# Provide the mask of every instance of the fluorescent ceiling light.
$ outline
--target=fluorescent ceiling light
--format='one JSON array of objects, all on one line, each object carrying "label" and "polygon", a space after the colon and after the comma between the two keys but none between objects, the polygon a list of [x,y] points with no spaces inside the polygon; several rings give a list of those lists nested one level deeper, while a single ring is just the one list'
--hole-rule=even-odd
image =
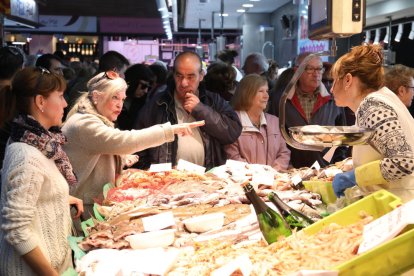
[{"label": "fluorescent ceiling light", "polygon": [[222,13],[224,14],[217,14],[220,16],[226,17],[230,15],[226,13]]},{"label": "fluorescent ceiling light", "polygon": [[247,11],[244,9],[237,9],[238,14],[239,13],[243,13]]},{"label": "fluorescent ceiling light", "polygon": [[242,6],[246,8],[251,8],[255,6],[252,4],[243,4]]}]

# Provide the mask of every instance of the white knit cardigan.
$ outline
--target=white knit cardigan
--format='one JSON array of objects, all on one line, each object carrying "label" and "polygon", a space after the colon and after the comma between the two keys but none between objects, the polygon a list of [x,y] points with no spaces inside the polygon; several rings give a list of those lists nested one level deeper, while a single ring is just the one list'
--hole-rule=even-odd
[{"label": "white knit cardigan", "polygon": [[[92,206],[94,199],[102,196],[102,189],[104,185],[109,182],[114,184],[116,173],[120,173],[122,168],[117,160],[117,156],[131,154],[152,147],[158,146],[166,142],[170,142],[174,140],[174,136],[171,124],[169,123],[154,126],[140,130],[122,131],[112,126],[114,125],[101,115],[97,114],[96,109],[89,104],[89,99],[84,98],[82,103],[83,111],[70,115],[62,128],[62,131],[69,141],[63,147],[69,158],[79,182],[75,190],[71,191],[73,195],[83,200],[85,208]],[[85,216],[89,216],[87,210]]]},{"label": "white knit cardigan", "polygon": [[22,143],[15,142],[7,146],[2,173],[2,182],[0,208],[0,275],[35,275],[21,256],[31,251],[38,246],[54,268],[61,273],[71,265],[71,253],[67,239],[70,234],[70,226],[71,222],[69,206],[69,188],[65,179],[56,166],[53,160],[47,158],[35,147]]}]

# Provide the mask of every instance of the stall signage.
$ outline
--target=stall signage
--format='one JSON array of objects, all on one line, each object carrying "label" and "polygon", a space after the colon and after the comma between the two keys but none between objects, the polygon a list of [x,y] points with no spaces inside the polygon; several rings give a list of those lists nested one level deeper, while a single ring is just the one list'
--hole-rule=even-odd
[{"label": "stall signage", "polygon": [[37,3],[33,0],[11,0],[10,2],[11,4],[10,15],[20,18],[28,20],[34,22],[38,22],[38,18],[39,16]]},{"label": "stall signage", "polygon": [[144,231],[156,231],[164,229],[171,226],[174,226],[175,224],[174,216],[172,212],[165,212],[160,214],[159,214],[142,218],[143,228],[144,226]]},{"label": "stall signage", "polygon": [[177,166],[177,170],[182,171],[192,172],[200,174],[204,174],[206,170],[206,168],[193,163],[187,161],[182,159],[179,159]]},{"label": "stall signage", "polygon": [[389,213],[375,220],[364,227],[363,234],[363,241],[359,247],[358,254],[360,254],[381,244],[393,238],[401,232],[407,225],[414,224],[414,200],[411,201],[403,205]]},{"label": "stall signage", "polygon": [[101,33],[115,33],[120,34],[124,33],[129,34],[163,34],[164,30],[162,26],[162,21],[158,18],[142,18],[120,17],[100,17],[99,24]]},{"label": "stall signage", "polygon": [[74,32],[95,33],[97,30],[97,17],[85,16],[68,16],[46,15],[39,15],[39,23],[44,25],[33,31],[45,32],[49,32],[66,33]]}]

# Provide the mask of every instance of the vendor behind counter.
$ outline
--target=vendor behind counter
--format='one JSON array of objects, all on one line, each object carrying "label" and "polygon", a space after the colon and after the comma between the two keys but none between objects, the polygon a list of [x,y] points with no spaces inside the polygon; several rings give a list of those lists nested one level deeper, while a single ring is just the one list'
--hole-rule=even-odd
[{"label": "vendor behind counter", "polygon": [[383,87],[384,80],[383,57],[380,46],[365,45],[354,47],[351,51],[340,58],[333,66],[332,73],[334,81],[331,91],[338,106],[348,106],[356,115],[356,124],[360,127],[374,129],[374,133],[368,141],[369,145],[355,146],[353,150],[354,170],[336,175],[333,181],[333,188],[338,197],[343,195],[344,189],[357,185],[366,192],[370,192],[380,189],[386,189],[398,196],[405,202],[414,199],[414,120],[406,107],[396,95],[386,87]]}]

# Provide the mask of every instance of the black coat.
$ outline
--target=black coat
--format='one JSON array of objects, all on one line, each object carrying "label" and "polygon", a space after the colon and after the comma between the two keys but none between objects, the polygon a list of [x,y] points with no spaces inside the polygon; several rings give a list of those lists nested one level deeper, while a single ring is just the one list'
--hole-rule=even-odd
[{"label": "black coat", "polygon": [[[191,114],[197,121],[201,120],[205,120],[205,125],[200,128],[201,136],[203,141],[205,153],[205,159],[204,166],[208,169],[224,164],[226,160],[226,155],[223,149],[223,145],[230,144],[237,140],[242,130],[241,124],[237,115],[230,105],[216,93],[205,90],[201,85],[199,88],[199,96],[200,102],[193,110]],[[146,128],[154,125],[169,122],[172,124],[177,124],[177,119],[173,94],[175,89],[171,85],[166,87],[165,91],[161,92],[152,98],[141,110],[134,127],[136,129]],[[148,149],[139,153],[140,158],[139,165],[140,168],[148,168],[151,164],[162,163],[172,163],[174,167],[177,163],[177,138],[172,142],[166,143],[158,147]]]}]

